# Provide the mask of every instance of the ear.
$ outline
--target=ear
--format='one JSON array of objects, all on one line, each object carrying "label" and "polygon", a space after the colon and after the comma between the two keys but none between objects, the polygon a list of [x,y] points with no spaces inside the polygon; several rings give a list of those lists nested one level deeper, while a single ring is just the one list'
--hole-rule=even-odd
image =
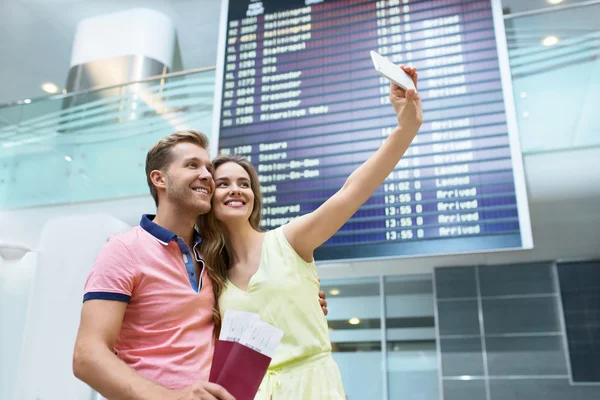
[{"label": "ear", "polygon": [[164,189],[166,186],[166,174],[163,172],[159,170],[152,170],[150,174],[150,179],[152,183],[157,189],[157,190],[161,188]]}]

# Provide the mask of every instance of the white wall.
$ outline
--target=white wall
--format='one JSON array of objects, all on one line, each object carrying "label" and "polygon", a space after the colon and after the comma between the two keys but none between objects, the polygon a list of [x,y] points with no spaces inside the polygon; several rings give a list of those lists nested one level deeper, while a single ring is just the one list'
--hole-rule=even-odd
[{"label": "white wall", "polygon": [[39,239],[29,249],[22,245],[14,245],[14,240],[0,240],[0,399],[31,400],[43,398],[47,400],[68,398],[77,399],[90,399],[93,391],[72,375],[72,353],[80,317],[82,293],[85,280],[98,252],[110,236],[129,230],[131,226],[106,214],[81,214],[76,216],[56,217],[46,221],[38,233]]},{"label": "white wall", "polygon": [[[156,209],[153,199],[149,195],[117,200],[71,204],[4,211],[0,211],[0,242],[5,241],[11,243],[20,243],[32,248],[36,247],[39,241],[42,227],[51,217],[79,214],[96,213],[105,213],[113,216],[132,226],[138,226],[142,213],[155,213]],[[97,222],[101,224],[102,220]]]},{"label": "white wall", "polygon": [[[81,311],[82,292],[86,278],[100,249],[110,236],[129,230],[130,226],[106,214],[88,214],[54,218],[44,224],[36,251],[28,253],[17,263],[8,266],[8,280],[0,285],[0,301],[10,300],[0,308],[0,320],[3,328],[0,332],[4,339],[1,347],[14,346],[13,351],[3,351],[0,360],[0,370],[11,372],[9,385],[14,385],[14,396],[0,396],[1,400],[28,400],[91,399],[92,389],[74,377],[72,371],[72,353]],[[12,359],[3,358],[12,354]],[[88,228],[96,223],[95,229]],[[35,268],[35,275],[29,270]]]},{"label": "white wall", "polygon": [[0,327],[0,377],[0,399],[11,399],[13,395],[17,373],[17,367],[23,345],[23,339],[32,289],[38,258],[36,253],[28,252],[21,258],[14,260],[4,258],[0,251]]}]

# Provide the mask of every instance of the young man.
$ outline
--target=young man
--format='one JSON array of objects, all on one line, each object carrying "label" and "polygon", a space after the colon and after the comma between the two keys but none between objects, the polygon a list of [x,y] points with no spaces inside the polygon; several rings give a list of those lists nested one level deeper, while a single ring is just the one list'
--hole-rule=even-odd
[{"label": "young man", "polygon": [[[146,161],[146,174],[151,193],[157,206],[156,216],[144,215],[139,225],[126,233],[112,237],[99,254],[86,283],[79,330],[75,346],[73,361],[74,374],[108,399],[181,400],[233,400],[232,396],[222,387],[208,382],[213,349],[213,313],[216,304],[210,274],[197,250],[199,239],[194,227],[197,216],[210,211],[214,184],[207,137],[198,131],[189,130],[174,133],[159,141],[148,153]],[[326,314],[325,295],[321,294],[321,303]]]}]

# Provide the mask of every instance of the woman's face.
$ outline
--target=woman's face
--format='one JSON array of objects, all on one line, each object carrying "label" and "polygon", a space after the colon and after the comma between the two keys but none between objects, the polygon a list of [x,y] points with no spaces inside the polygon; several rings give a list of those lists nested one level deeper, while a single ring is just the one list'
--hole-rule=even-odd
[{"label": "woman's face", "polygon": [[248,220],[253,210],[254,196],[249,175],[243,167],[234,162],[228,162],[219,166],[214,173],[215,188],[214,195],[212,199],[212,211],[216,219],[223,222],[233,221]]}]

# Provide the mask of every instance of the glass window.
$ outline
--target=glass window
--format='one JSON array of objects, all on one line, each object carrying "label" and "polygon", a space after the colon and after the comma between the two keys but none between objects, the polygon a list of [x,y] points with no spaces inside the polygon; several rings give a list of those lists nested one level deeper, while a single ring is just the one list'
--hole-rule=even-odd
[{"label": "glass window", "polygon": [[435,325],[433,301],[433,289],[431,275],[388,277],[384,280],[385,303],[387,364],[388,399],[439,400],[438,367],[438,361],[435,336]]},{"label": "glass window", "polygon": [[329,326],[334,358],[338,364],[341,372],[345,390],[348,399],[383,399],[383,382],[381,332],[381,301],[378,277],[373,279],[322,281],[321,287],[327,295],[329,314],[327,318]]}]

